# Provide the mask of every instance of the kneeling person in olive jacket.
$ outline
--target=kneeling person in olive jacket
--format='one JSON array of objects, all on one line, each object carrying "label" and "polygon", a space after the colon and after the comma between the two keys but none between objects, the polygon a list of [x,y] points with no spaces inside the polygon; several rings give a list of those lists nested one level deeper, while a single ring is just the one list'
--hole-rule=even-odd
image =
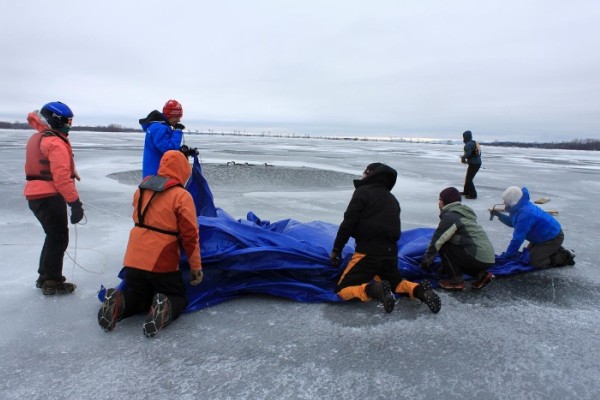
[{"label": "kneeling person in olive jacket", "polygon": [[487,235],[481,226],[477,223],[476,214],[471,208],[461,203],[461,194],[455,187],[450,187],[443,190],[440,194],[438,203],[440,210],[440,222],[423,257],[421,268],[428,270],[436,254],[439,253],[442,261],[442,273],[448,275],[449,279],[440,280],[439,284],[442,289],[461,291],[465,287],[463,275],[465,273],[475,278],[472,284],[472,289],[479,290],[489,283],[495,276],[487,271],[495,262],[495,255],[493,247]]}]

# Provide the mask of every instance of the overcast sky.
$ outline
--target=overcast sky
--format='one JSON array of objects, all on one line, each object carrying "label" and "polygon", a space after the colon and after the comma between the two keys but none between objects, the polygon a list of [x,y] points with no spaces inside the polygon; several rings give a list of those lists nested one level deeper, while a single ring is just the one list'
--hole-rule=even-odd
[{"label": "overcast sky", "polygon": [[511,0],[492,1],[312,0],[167,1],[139,0],[67,1],[23,0],[1,2],[0,121],[24,120],[27,113],[50,101],[61,100],[74,110],[76,125],[118,124],[138,128],[137,121],[172,98],[184,104],[184,124],[191,129],[234,129],[242,131],[282,131],[300,134],[428,136],[459,139],[463,130],[472,129],[475,139],[562,140],[600,136],[600,1],[543,1]]}]

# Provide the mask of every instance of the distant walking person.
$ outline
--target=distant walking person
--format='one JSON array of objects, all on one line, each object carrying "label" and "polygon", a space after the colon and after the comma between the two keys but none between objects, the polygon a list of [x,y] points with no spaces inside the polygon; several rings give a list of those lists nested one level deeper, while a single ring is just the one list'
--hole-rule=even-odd
[{"label": "distant walking person", "polygon": [[182,143],[184,125],[180,123],[183,113],[182,105],[177,100],[168,100],[164,106],[162,113],[157,110],[150,112],[147,117],[139,120],[140,125],[146,133],[144,146],[142,170],[142,178],[152,175],[156,175],[158,170],[161,158],[166,151],[171,150],[180,150]]},{"label": "distant walking person", "polygon": [[543,268],[551,266],[571,266],[575,264],[575,254],[562,246],[564,235],[560,223],[551,215],[530,201],[530,196],[527,188],[520,188],[512,185],[503,192],[502,197],[508,215],[496,210],[491,210],[491,218],[495,216],[504,224],[514,229],[512,239],[502,256],[510,259],[519,256],[519,249],[526,239],[529,243],[527,247],[530,258],[530,264],[537,268]]},{"label": "distant walking person", "polygon": [[483,229],[477,222],[476,214],[471,208],[461,203],[461,196],[458,190],[452,186],[443,190],[439,195],[438,205],[440,210],[440,222],[432,237],[424,256],[421,265],[422,269],[429,270],[434,258],[438,252],[442,261],[441,274],[448,277],[439,281],[439,286],[444,289],[460,291],[465,288],[463,274],[468,274],[474,278],[470,288],[480,290],[494,279],[494,275],[487,270],[495,264],[495,255],[493,247],[487,235]]},{"label": "distant walking person", "polygon": [[72,149],[68,136],[73,118],[73,112],[66,104],[59,102],[49,102],[40,109],[28,114],[28,123],[37,131],[29,140],[26,147],[26,160],[25,165],[26,183],[24,189],[24,194],[31,210],[40,223],[46,235],[40,257],[36,287],[41,288],[43,295],[66,294],[73,292],[76,287],[73,283],[68,283],[62,273],[64,255],[69,243],[67,204],[71,209],[70,223],[77,224],[85,216],[74,179],[80,180],[75,167]]},{"label": "distant walking person", "polygon": [[400,237],[400,205],[391,191],[397,179],[397,171],[388,166],[380,163],[374,163],[367,166],[361,180],[354,180],[355,191],[345,212],[343,221],[338,230],[330,257],[332,264],[337,267],[340,263],[342,251],[350,237],[354,237],[356,246],[354,254],[345,269],[338,283],[337,294],[343,300],[359,299],[365,303],[373,298],[382,303],[386,312],[392,312],[395,305],[395,298],[392,291],[402,296],[419,299],[428,306],[433,313],[440,312],[441,302],[428,281],[424,281],[419,284],[402,279],[398,269],[398,248],[397,243]]},{"label": "distant walking person", "polygon": [[462,193],[467,199],[477,199],[477,192],[473,181],[482,164],[480,145],[472,139],[472,131],[468,130],[463,133],[464,151],[463,155],[461,157],[461,162],[464,164],[468,164],[464,185],[464,189]]},{"label": "distant walking person", "polygon": [[98,313],[98,324],[107,332],[113,331],[116,323],[122,319],[142,312],[147,313],[143,328],[145,336],[152,337],[178,317],[187,305],[185,287],[179,267],[180,255],[180,247],[184,249],[190,266],[190,283],[197,286],[203,279],[200,253],[198,224],[195,205],[191,194],[182,187],[190,176],[192,171],[189,161],[181,151],[166,151],[161,160],[157,176],[152,175],[143,180],[133,198],[133,218],[135,226],[131,229],[125,255],[123,272],[125,285],[122,289],[107,289],[103,304]]}]

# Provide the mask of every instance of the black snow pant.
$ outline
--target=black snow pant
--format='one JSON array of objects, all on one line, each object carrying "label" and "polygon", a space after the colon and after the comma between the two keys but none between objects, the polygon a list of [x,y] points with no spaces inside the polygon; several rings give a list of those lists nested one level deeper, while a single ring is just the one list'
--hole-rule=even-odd
[{"label": "black snow pant", "polygon": [[187,300],[185,294],[185,288],[182,276],[181,271],[165,273],[159,273],[147,271],[129,267],[124,267],[124,276],[126,287],[122,292],[124,297],[125,309],[121,318],[125,318],[142,312],[147,313],[151,306],[153,296],[158,293],[164,294],[169,298],[172,308],[172,320],[175,320],[183,311],[187,305]]},{"label": "black snow pant", "polygon": [[51,280],[62,281],[63,260],[65,252],[69,243],[69,237],[67,207],[66,200],[60,195],[59,195],[28,201],[29,207],[40,223],[46,235],[44,243],[41,252],[39,262],[38,272],[42,281]]},{"label": "black snow pant", "polygon": [[439,252],[442,262],[442,274],[449,276],[449,279],[455,283],[464,281],[463,274],[467,274],[479,280],[484,273],[495,264],[491,263],[484,263],[474,258],[470,255],[460,246],[449,243],[445,243],[440,249]]},{"label": "black snow pant", "polygon": [[404,280],[398,271],[398,260],[397,256],[375,256],[359,253],[354,253],[343,274],[338,283],[336,291],[339,297],[345,300],[357,298],[363,301],[369,300],[365,290],[366,285],[372,281],[376,276],[389,283],[392,291],[397,294],[404,297],[414,297],[414,290],[419,284]]},{"label": "black snow pant", "polygon": [[480,168],[482,164],[468,164],[465,180],[464,187],[464,195],[470,198],[477,198],[477,192],[473,180]]},{"label": "black snow pant", "polygon": [[562,248],[562,244],[564,240],[564,234],[562,229],[555,238],[545,242],[537,244],[529,244],[528,247],[530,255],[530,264],[537,268],[543,268],[552,265],[565,265],[566,261],[566,253]]}]

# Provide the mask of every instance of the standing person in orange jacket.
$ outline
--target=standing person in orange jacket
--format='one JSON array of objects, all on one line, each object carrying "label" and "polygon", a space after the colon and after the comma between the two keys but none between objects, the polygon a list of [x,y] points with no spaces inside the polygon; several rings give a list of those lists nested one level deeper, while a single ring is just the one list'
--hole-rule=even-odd
[{"label": "standing person in orange jacket", "polygon": [[40,257],[36,287],[41,288],[44,295],[65,294],[73,292],[77,286],[67,282],[62,273],[64,255],[69,243],[67,203],[71,209],[71,224],[77,224],[85,215],[75,184],[75,179],[80,179],[76,171],[70,142],[68,136],[72,123],[73,113],[67,105],[60,102],[50,102],[42,107],[40,111],[34,111],[28,115],[28,122],[37,132],[27,142],[25,168],[26,180],[24,194],[33,213],[40,223],[46,235]]},{"label": "standing person in orange jacket", "polygon": [[190,280],[192,285],[198,285],[203,279],[199,242],[198,224],[194,200],[184,186],[191,174],[191,166],[186,156],[178,150],[169,150],[161,158],[157,176],[151,174],[141,183],[133,198],[133,218],[135,225],[131,230],[124,260],[124,273],[125,287],[118,289],[108,289],[103,304],[98,313],[98,321],[103,330],[110,332],[121,319],[143,312],[148,312],[143,327],[143,332],[148,337],[153,337],[157,332],[179,316],[187,305],[182,274],[179,269],[180,253],[180,243],[186,254],[190,267]]}]

